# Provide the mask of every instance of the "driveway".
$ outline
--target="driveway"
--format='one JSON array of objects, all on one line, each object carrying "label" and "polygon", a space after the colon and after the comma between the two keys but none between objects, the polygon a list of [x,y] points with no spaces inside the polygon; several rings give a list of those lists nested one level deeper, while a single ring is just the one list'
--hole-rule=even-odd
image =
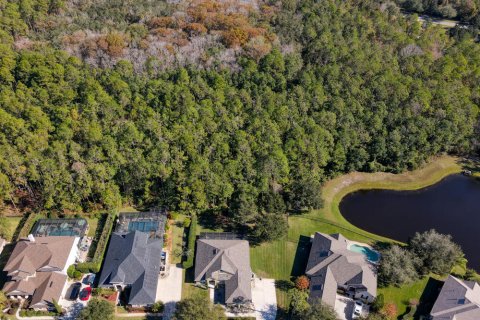
[{"label": "driveway", "polygon": [[68,280],[63,290],[59,303],[66,311],[65,315],[60,318],[63,320],[75,320],[78,315],[83,308],[87,305],[88,301],[82,301],[78,299],[74,301],[68,299],[70,296],[72,285],[76,282],[82,283],[82,290],[86,285],[81,282],[83,281]]},{"label": "driveway", "polygon": [[[354,308],[354,300],[350,298],[337,294],[336,297],[335,308],[334,308],[340,320],[352,320],[352,315]],[[364,305],[362,311],[362,315],[363,317],[367,317],[369,313],[369,307],[368,305]]]},{"label": "driveway", "polygon": [[275,320],[277,312],[277,306],[275,284],[275,279],[261,279],[255,278],[254,282],[254,286],[252,288],[252,298],[255,309],[255,316],[257,320]]},{"label": "driveway", "polygon": [[168,319],[172,316],[175,309],[176,302],[181,301],[182,283],[182,269],[174,264],[170,265],[169,274],[166,278],[159,278],[157,287],[156,300],[161,301],[165,304],[164,317],[163,319]]},{"label": "driveway", "polygon": [[337,294],[336,297],[335,306],[335,310],[340,320],[351,320],[352,318],[352,314],[354,307],[354,303],[353,299]]}]

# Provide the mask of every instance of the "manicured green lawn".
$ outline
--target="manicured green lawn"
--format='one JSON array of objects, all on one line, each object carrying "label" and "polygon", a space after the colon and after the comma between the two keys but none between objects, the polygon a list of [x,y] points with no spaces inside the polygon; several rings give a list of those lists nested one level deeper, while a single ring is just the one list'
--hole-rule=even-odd
[{"label": "manicured green lawn", "polygon": [[171,227],[172,229],[172,251],[170,259],[171,259],[171,263],[177,264],[182,262],[182,258],[181,254],[183,246],[183,242],[184,230],[182,223],[183,223],[183,217],[182,219],[178,219],[173,223]]},{"label": "manicured green lawn", "polygon": [[200,288],[195,286],[193,282],[193,268],[192,268],[187,271],[183,269],[183,274],[184,280],[182,286],[182,299],[193,297],[200,295],[203,296],[208,296],[209,293],[208,290]]}]

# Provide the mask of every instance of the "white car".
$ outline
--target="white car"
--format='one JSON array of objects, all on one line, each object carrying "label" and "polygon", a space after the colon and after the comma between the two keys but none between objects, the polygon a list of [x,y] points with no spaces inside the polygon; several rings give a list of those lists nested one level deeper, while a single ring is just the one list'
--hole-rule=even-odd
[{"label": "white car", "polygon": [[363,303],[360,301],[355,301],[354,305],[354,309],[352,315],[352,319],[359,319],[361,317],[363,308]]}]

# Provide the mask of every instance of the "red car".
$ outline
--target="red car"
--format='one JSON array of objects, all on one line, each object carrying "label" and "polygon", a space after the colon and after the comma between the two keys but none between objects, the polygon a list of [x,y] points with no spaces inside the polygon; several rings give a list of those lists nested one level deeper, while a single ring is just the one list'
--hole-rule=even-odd
[{"label": "red car", "polygon": [[81,301],[88,301],[91,295],[92,290],[93,289],[89,286],[81,290],[79,297]]}]

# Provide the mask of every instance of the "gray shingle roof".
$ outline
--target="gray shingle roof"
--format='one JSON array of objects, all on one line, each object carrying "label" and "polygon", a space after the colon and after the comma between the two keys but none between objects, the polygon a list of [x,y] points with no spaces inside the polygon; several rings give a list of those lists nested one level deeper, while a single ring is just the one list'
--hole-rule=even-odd
[{"label": "gray shingle roof", "polygon": [[432,320],[476,320],[480,319],[480,285],[472,281],[466,281],[458,279],[450,275],[445,282],[437,299],[431,311]]},{"label": "gray shingle roof", "polygon": [[149,234],[138,231],[127,233],[113,233],[110,242],[100,277],[99,286],[110,286],[114,284],[130,285],[131,289],[128,303],[132,305],[149,305],[155,302],[162,249],[163,245],[162,239],[154,238],[149,238]]},{"label": "gray shingle roof", "polygon": [[306,274],[311,278],[310,291],[310,298],[320,298],[326,303],[332,306],[335,306],[335,299],[338,286],[352,286],[359,287],[363,286],[372,296],[376,296],[377,286],[377,280],[376,273],[373,266],[369,263],[363,254],[348,250],[348,241],[340,234],[329,235],[317,232],[314,236],[306,270]]},{"label": "gray shingle roof", "polygon": [[205,280],[211,278],[214,273],[221,271],[225,274],[225,304],[252,301],[251,286],[251,278],[252,272],[250,266],[249,243],[245,240],[222,240],[198,239],[197,244],[195,267],[195,281]]}]

